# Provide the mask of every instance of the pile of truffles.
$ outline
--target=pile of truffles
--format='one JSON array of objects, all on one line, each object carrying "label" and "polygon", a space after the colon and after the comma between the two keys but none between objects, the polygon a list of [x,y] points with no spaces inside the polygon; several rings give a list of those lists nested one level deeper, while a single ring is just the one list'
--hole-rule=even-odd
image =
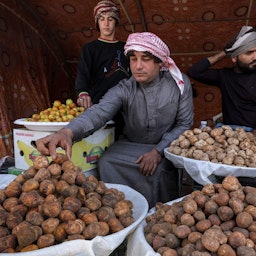
[{"label": "pile of truffles", "polygon": [[86,177],[80,167],[76,166],[63,155],[59,154],[56,161],[49,163],[47,156],[39,156],[35,158],[33,166],[18,176],[4,189],[0,190],[0,253],[23,252],[30,251],[54,245],[65,241],[77,239],[92,239],[96,236],[104,236],[120,231],[134,222],[133,213],[133,205],[131,201],[125,199],[125,195],[123,192],[113,188],[107,188],[104,182],[97,179],[93,176]]},{"label": "pile of truffles", "polygon": [[178,155],[189,158],[206,161],[210,161],[214,163],[220,163],[230,165],[249,167],[256,167],[256,137],[250,132],[246,132],[243,128],[238,128],[234,130],[229,126],[226,125],[221,127],[213,129],[210,127],[204,127],[203,129],[195,128],[191,130],[187,130],[175,140],[170,144],[168,151],[173,154]]},{"label": "pile of truffles", "polygon": [[221,184],[207,184],[200,190],[194,191],[179,202],[173,203],[172,205],[157,203],[155,207],[156,211],[152,214],[146,217],[146,224],[144,228],[144,232],[146,240],[153,248],[157,252],[164,256],[209,256],[213,255],[218,256],[256,256],[256,188],[247,186],[243,188],[239,183],[238,179],[232,176],[226,176]]}]

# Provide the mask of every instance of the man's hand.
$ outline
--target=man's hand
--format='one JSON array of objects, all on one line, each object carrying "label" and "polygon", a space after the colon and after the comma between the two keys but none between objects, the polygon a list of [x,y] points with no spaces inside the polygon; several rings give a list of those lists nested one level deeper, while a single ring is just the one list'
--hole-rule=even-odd
[{"label": "man's hand", "polygon": [[146,176],[150,176],[154,174],[158,165],[161,161],[162,158],[159,152],[155,149],[154,149],[149,152],[146,153],[139,157],[136,161],[137,164],[140,164],[140,172]]},{"label": "man's hand", "polygon": [[90,96],[88,95],[83,95],[85,96],[80,96],[77,100],[77,105],[81,107],[84,107],[85,110],[90,107],[92,106],[92,101]]},{"label": "man's hand", "polygon": [[213,65],[219,61],[225,58],[226,56],[226,55],[225,51],[221,51],[209,57],[208,58],[209,61],[211,65]]},{"label": "man's hand", "polygon": [[73,135],[71,130],[66,128],[64,128],[54,134],[50,135],[49,135],[40,139],[36,140],[36,145],[39,152],[44,155],[48,156],[50,155],[54,160],[56,157],[56,147],[60,147],[65,150],[66,154],[69,159],[71,158],[72,140]]}]

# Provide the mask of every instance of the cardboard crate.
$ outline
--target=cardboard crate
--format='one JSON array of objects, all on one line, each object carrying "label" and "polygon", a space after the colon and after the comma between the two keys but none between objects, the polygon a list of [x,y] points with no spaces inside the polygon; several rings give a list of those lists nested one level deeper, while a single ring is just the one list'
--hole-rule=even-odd
[{"label": "cardboard crate", "polygon": [[[115,129],[112,127],[109,128],[101,129],[97,131],[91,135],[85,138],[80,141],[73,144],[72,149],[72,155],[71,159],[75,165],[79,166],[85,171],[95,169],[97,161],[102,154],[114,141]],[[35,141],[40,138],[44,137],[53,133],[53,132],[38,131],[33,131],[25,128],[21,129],[13,129],[14,144],[15,168],[26,170],[31,166],[33,166],[33,158],[36,156],[41,155],[36,148]],[[57,152],[64,153],[64,150],[58,147]],[[49,156],[49,162],[51,159]]]}]

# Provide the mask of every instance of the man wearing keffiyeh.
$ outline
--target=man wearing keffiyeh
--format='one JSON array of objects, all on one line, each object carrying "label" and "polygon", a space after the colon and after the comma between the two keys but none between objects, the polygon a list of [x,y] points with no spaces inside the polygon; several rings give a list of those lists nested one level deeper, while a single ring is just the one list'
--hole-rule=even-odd
[{"label": "man wearing keffiyeh", "polygon": [[[217,86],[220,88],[222,95],[222,104],[223,124],[233,126],[234,129],[239,126],[243,128],[247,131],[252,131],[256,129],[256,50],[256,29],[250,26],[243,26],[239,32],[228,42],[223,51],[221,51],[214,55],[203,59],[189,68],[187,74],[192,78],[205,84]],[[211,67],[225,57],[229,57],[233,64],[233,68],[227,68],[215,69]],[[217,125],[222,125],[222,123]]]},{"label": "man wearing keffiyeh", "polygon": [[[246,131],[256,133],[256,29],[250,26],[243,26],[237,34],[231,39],[229,41],[222,51],[212,56],[203,59],[190,67],[187,73],[190,77],[205,84],[219,87],[222,95],[222,108],[223,122],[217,123],[215,127],[219,127],[223,125],[228,125],[235,129],[238,127],[242,127]],[[214,69],[212,66],[227,56],[233,62],[233,67],[229,68],[224,68]],[[256,186],[256,178],[251,178],[239,177],[240,183],[244,186]],[[216,177],[216,182],[221,183],[222,181],[222,177]]]},{"label": "man wearing keffiyeh", "polygon": [[70,122],[66,127],[55,134],[41,139],[36,142],[39,151],[54,158],[56,154],[56,147],[60,146],[66,150],[68,156],[70,156],[72,140],[78,140],[89,135],[101,127],[114,116],[117,111],[121,109],[125,121],[124,138],[117,141],[106,150],[100,158],[97,165],[100,179],[105,182],[123,184],[131,187],[144,195],[148,202],[150,207],[154,206],[156,202],[167,202],[179,197],[178,176],[178,171],[164,156],[164,149],[169,147],[171,142],[178,137],[186,130],[190,129],[193,124],[193,105],[192,88],[188,77],[182,73],[171,58],[169,48],[157,35],[147,32],[129,34],[125,47],[125,55],[129,58],[132,77],[121,81],[107,92],[98,104],[93,105],[78,117]]}]

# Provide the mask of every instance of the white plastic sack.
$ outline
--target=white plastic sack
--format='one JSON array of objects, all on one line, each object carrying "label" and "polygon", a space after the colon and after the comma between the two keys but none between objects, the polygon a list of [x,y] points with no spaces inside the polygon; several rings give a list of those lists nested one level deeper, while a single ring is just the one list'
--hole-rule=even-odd
[{"label": "white plastic sack", "polygon": [[10,174],[0,174],[0,189],[4,189],[9,183],[17,177],[16,175]]},{"label": "white plastic sack", "polygon": [[[160,256],[160,254],[154,251],[154,250],[148,243],[145,238],[144,232],[144,228],[146,224],[145,218],[139,225],[134,232],[130,234],[128,238],[127,249],[127,256]],[[181,201],[184,197],[183,197],[176,199],[165,204],[171,205],[175,202]],[[151,208],[147,215],[148,216],[155,212],[155,208]]]},{"label": "white plastic sack", "polygon": [[191,177],[195,181],[203,186],[210,183],[215,183],[211,180],[213,175],[222,176],[229,176],[229,175],[237,177],[256,177],[256,168],[253,168],[237,166],[222,164],[213,163],[209,161],[204,161],[192,159],[176,155],[169,152],[167,147],[164,151],[165,157],[173,163],[176,168],[184,168]]},{"label": "white plastic sack", "polygon": [[[133,232],[143,219],[144,219],[148,212],[148,203],[144,196],[139,193],[133,189],[125,185],[113,184],[106,183],[106,187],[115,188],[120,191],[124,192],[126,199],[132,201],[133,205],[133,211],[134,221],[131,225],[124,229],[116,233],[107,236],[101,237],[98,236],[91,240],[79,240],[81,239],[65,242],[60,244],[45,248],[29,252],[19,253],[1,253],[1,256],[106,256],[112,253],[125,239],[129,234]],[[0,180],[0,185],[1,187],[2,180]]]}]

